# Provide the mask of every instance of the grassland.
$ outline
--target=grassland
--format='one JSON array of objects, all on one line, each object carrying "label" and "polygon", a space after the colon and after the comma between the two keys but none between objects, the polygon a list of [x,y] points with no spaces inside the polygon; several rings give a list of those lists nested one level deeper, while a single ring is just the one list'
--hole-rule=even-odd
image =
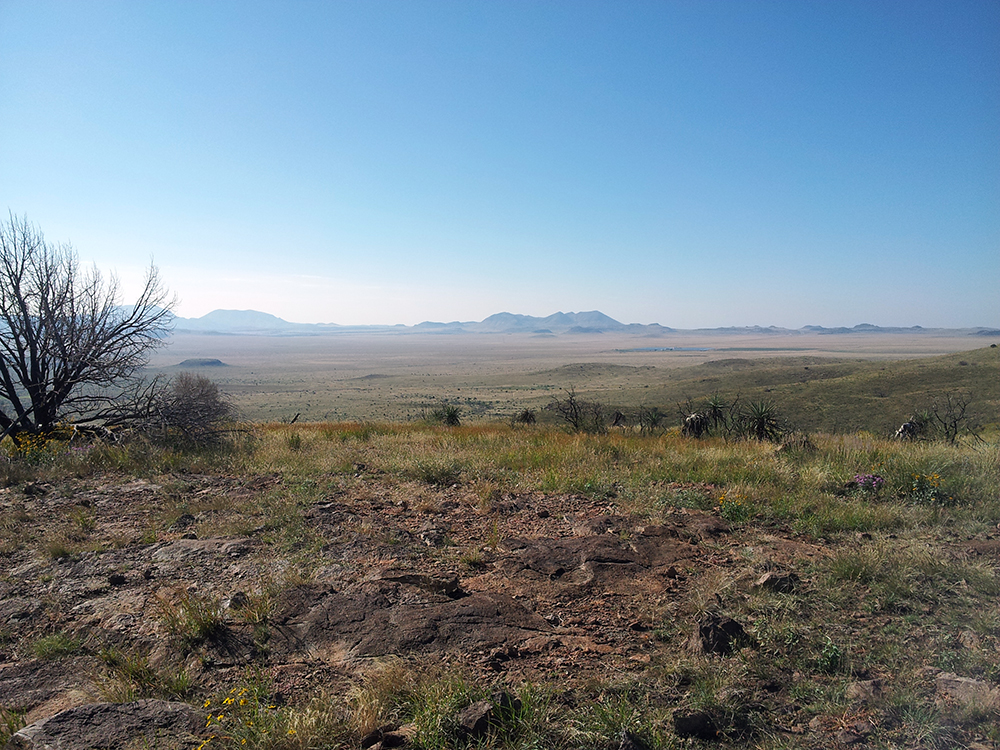
[{"label": "grassland", "polygon": [[[171,697],[211,707],[234,695],[250,701],[215,710],[229,717],[210,746],[269,748],[349,748],[377,727],[402,728],[414,748],[619,748],[625,737],[648,748],[711,747],[816,748],[848,741],[880,748],[994,747],[1000,740],[997,706],[960,703],[936,689],[935,676],[949,672],[988,685],[1000,684],[1000,456],[996,443],[897,443],[865,435],[815,435],[812,446],[686,439],[673,430],[652,437],[631,434],[577,435],[541,426],[486,425],[454,428],[378,423],[258,425],[250,441],[215,454],[181,454],[140,444],[67,452],[57,447],[6,462],[0,552],[18,577],[4,579],[6,601],[47,580],[46,616],[4,630],[5,647],[22,667],[60,661],[96,675],[104,698]],[[726,523],[710,536],[682,543],[694,551],[667,576],[638,574],[560,590],[516,588],[527,607],[556,621],[586,648],[515,652],[499,669],[483,655],[415,652],[364,660],[341,653],[305,662],[313,678],[281,683],[294,665],[275,643],[233,656],[241,632],[264,644],[283,597],[333,579],[338,591],[367,586],[390,559],[412,570],[453,573],[470,592],[515,591],[508,541],[526,533],[545,538],[565,519],[610,524],[624,550],[650,528],[676,528],[683,537],[709,517]],[[255,567],[240,569],[226,558],[175,574],[185,588],[168,604],[158,584],[135,577],[130,599],[160,601],[158,627],[141,633],[105,633],[62,599],[90,563],[140,569],[149,555],[183,542],[182,532],[195,539],[248,538]],[[691,632],[705,615],[726,616],[744,625],[748,642],[727,656],[692,649]],[[463,734],[458,717],[472,702],[502,693],[517,699],[517,711],[495,713],[488,734]],[[677,716],[708,716],[717,734],[711,741],[680,737]],[[441,545],[420,544],[416,534],[447,519],[450,539]],[[795,585],[774,590],[754,585],[762,574],[794,574]],[[237,585],[249,594],[240,611],[220,605]],[[7,693],[4,707],[11,726],[25,716]],[[100,611],[103,594],[93,591],[86,612]],[[327,526],[316,519],[330,513],[343,520]]]},{"label": "grassland", "polygon": [[[714,351],[635,352],[635,341],[595,350],[595,340],[471,339],[360,341],[331,352],[330,341],[264,340],[256,352],[242,339],[193,338],[159,354],[162,372],[176,372],[175,359],[218,358],[228,365],[205,368],[248,412],[310,421],[253,420],[223,449],[182,452],[137,438],[112,445],[33,444],[26,454],[0,445],[0,610],[10,615],[0,625],[0,739],[59,708],[100,700],[171,699],[211,712],[202,733],[163,748],[347,749],[386,735],[417,750],[456,748],[596,750],[725,747],[799,750],[850,744],[875,748],[1000,747],[1000,620],[1000,446],[996,431],[1000,362],[995,348],[943,352],[919,338],[895,351],[832,349],[718,346]],[[683,437],[675,424],[645,434],[629,428],[598,434],[570,433],[540,409],[566,388],[615,408],[660,405],[721,393],[771,401],[811,436],[782,442]],[[984,429],[956,440],[888,441],[890,428],[941,393],[973,393]],[[507,623],[447,621],[405,643],[391,638],[456,602],[497,603],[534,624],[524,633]],[[700,628],[725,619],[739,624],[744,635],[725,653],[707,651]],[[462,406],[463,426],[431,425],[418,417],[444,399]],[[477,734],[462,725],[463,710],[485,699],[494,705],[487,730]],[[329,633],[301,618],[342,599],[349,607]],[[539,408],[540,424],[512,425],[508,416],[525,407]],[[949,674],[980,691],[975,700],[949,692]],[[331,403],[369,418],[322,420]],[[361,637],[346,632],[374,618],[383,625]],[[700,721],[707,733],[691,735],[683,722]],[[508,628],[489,642],[492,623]],[[160,747],[141,737],[130,746]]]}]

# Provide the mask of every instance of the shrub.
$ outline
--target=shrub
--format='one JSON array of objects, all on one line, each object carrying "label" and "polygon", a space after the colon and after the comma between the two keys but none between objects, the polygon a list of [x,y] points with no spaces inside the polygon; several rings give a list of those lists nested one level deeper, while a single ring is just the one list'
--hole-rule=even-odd
[{"label": "shrub", "polygon": [[217,385],[205,376],[188,373],[181,373],[171,381],[165,390],[160,394],[155,407],[160,427],[170,442],[174,442],[184,447],[206,447],[218,445],[228,432],[235,410],[229,401],[220,391]]},{"label": "shrub", "polygon": [[428,417],[429,421],[433,423],[449,426],[460,426],[461,422],[461,408],[444,402],[440,407],[432,411]]},{"label": "shrub", "polygon": [[114,647],[100,650],[98,657],[106,669],[102,677],[101,692],[104,698],[111,702],[123,703],[145,698],[181,699],[192,691],[192,678],[184,669],[176,672],[154,669],[145,657],[136,653],[124,652]]},{"label": "shrub", "polygon": [[874,473],[856,474],[853,481],[856,486],[857,490],[861,495],[877,499],[879,496],[885,484],[885,480],[881,475]]},{"label": "shrub", "polygon": [[565,422],[573,432],[579,432],[601,434],[607,432],[608,425],[605,406],[599,403],[586,401],[578,397],[573,388],[563,392],[567,395],[562,399],[555,399],[546,406],[546,410],[552,411]]},{"label": "shrub", "polygon": [[224,612],[221,602],[215,597],[200,597],[185,590],[179,590],[174,601],[162,596],[159,598],[164,624],[169,633],[180,639],[186,646],[193,646],[221,635],[225,629]]},{"label": "shrub", "polygon": [[950,505],[954,503],[954,499],[942,488],[940,475],[936,473],[926,474],[917,473],[912,475],[912,482],[907,495],[914,504],[927,504]]},{"label": "shrub", "polygon": [[26,713],[22,711],[0,707],[0,743],[5,743],[14,734],[26,725],[25,717]]},{"label": "shrub", "polygon": [[406,473],[412,478],[417,479],[429,485],[441,487],[454,485],[460,481],[462,472],[462,465],[455,461],[419,461],[415,467]]},{"label": "shrub", "polygon": [[721,516],[726,520],[734,524],[740,524],[749,520],[753,516],[753,511],[749,504],[745,495],[736,492],[726,491],[721,494],[719,498],[719,511]]},{"label": "shrub", "polygon": [[641,407],[638,414],[638,420],[640,432],[645,433],[655,433],[662,429],[666,420],[666,415],[657,407]]}]

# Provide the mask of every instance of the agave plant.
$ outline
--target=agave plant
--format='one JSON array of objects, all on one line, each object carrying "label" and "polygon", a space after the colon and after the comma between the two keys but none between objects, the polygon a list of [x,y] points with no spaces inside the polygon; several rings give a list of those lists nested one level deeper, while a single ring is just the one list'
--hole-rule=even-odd
[{"label": "agave plant", "polygon": [[776,406],[771,401],[755,401],[748,404],[741,416],[743,431],[747,437],[758,440],[779,441],[784,433]]},{"label": "agave plant", "polygon": [[432,411],[428,416],[429,420],[433,423],[442,424],[448,426],[460,426],[461,422],[461,411],[460,407],[444,402],[439,408]]},{"label": "agave plant", "polygon": [[728,427],[728,417],[731,410],[735,403],[729,403],[720,394],[716,393],[711,396],[705,403],[704,412],[708,418],[711,430],[718,430],[720,427],[724,429]]}]

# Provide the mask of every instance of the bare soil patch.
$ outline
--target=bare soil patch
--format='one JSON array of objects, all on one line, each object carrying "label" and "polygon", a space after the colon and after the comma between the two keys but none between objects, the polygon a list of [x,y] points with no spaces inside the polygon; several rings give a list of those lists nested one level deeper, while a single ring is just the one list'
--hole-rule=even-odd
[{"label": "bare soil patch", "polygon": [[[296,579],[288,565],[296,551],[277,551],[259,528],[220,536],[228,514],[281,484],[277,477],[170,476],[156,481],[123,481],[114,477],[46,485],[30,495],[15,487],[0,491],[0,506],[23,512],[25,544],[8,555],[0,590],[0,622],[4,636],[0,657],[0,704],[38,718],[39,707],[91,702],[100,697],[107,669],[99,654],[108,647],[135,654],[162,668],[174,662],[194,676],[197,694],[221,687],[249,663],[264,664],[279,679],[288,676],[287,697],[311,684],[349,683],[373,657],[418,657],[462,665],[484,676],[506,673],[510,679],[560,679],[576,685],[643,670],[661,647],[654,634],[668,602],[681,600],[697,571],[730,567],[741,543],[720,518],[697,511],[678,510],[659,520],[622,515],[606,501],[538,493],[502,497],[489,504],[460,487],[415,491],[408,500],[407,488],[368,482],[357,493],[325,498],[300,513],[324,542],[316,553],[297,560],[311,564],[307,579]],[[167,626],[165,612],[180,593],[226,606],[224,631],[185,652]],[[83,509],[93,525],[66,557],[51,558],[44,539],[72,522]],[[776,535],[758,541],[772,551],[775,565],[793,565],[816,548]],[[257,632],[236,607],[243,598],[271,591],[265,636]],[[52,659],[33,652],[33,644],[58,632],[80,645],[69,654]]]}]

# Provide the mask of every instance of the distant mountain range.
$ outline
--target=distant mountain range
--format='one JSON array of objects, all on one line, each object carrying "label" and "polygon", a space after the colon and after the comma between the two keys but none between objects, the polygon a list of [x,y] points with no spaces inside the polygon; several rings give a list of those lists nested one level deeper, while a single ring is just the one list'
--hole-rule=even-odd
[{"label": "distant mountain range", "polygon": [[[237,335],[300,336],[325,335],[348,332],[390,332],[412,334],[460,334],[464,333],[525,334],[540,336],[613,333],[631,333],[654,336],[674,332],[678,330],[657,324],[624,324],[598,311],[572,313],[557,312],[544,318],[503,312],[492,315],[479,322],[425,322],[412,326],[345,326],[334,324],[309,324],[291,323],[268,313],[251,310],[216,310],[198,318],[175,318],[175,331]],[[754,326],[696,329],[700,332],[766,334],[928,333],[945,330],[985,336],[1000,336],[1000,330],[979,327],[968,329],[932,329],[919,327],[883,327],[865,323],[851,327],[828,328],[810,325],[799,329]]]}]

